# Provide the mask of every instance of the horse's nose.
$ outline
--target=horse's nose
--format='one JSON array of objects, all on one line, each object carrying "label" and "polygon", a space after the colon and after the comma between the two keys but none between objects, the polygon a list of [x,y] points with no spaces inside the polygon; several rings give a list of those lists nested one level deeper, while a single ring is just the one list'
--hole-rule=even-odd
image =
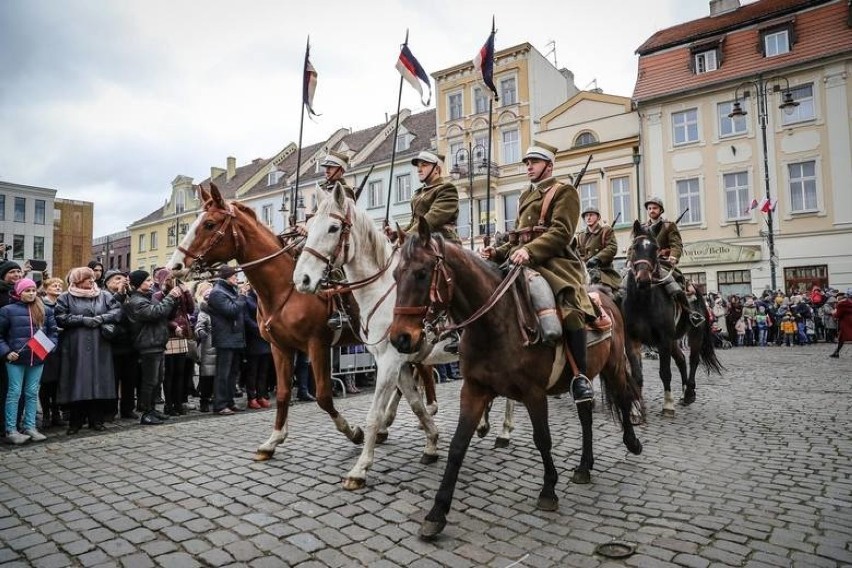
[{"label": "horse's nose", "polygon": [[409,353],[412,351],[411,346],[411,338],[410,334],[406,333],[400,333],[391,339],[392,345],[401,353]]},{"label": "horse's nose", "polygon": [[308,274],[304,274],[302,278],[301,283],[302,289],[306,290],[310,289],[311,285],[311,278]]}]

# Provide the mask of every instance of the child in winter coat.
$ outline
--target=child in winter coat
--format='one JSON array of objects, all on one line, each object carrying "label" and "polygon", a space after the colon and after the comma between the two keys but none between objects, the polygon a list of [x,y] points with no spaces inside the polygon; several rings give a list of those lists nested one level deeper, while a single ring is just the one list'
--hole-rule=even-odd
[{"label": "child in winter coat", "polygon": [[797,326],[792,314],[788,311],[784,316],[780,324],[780,330],[784,337],[786,346],[791,347],[796,333],[797,333]]},{"label": "child in winter coat", "polygon": [[747,326],[744,318],[740,317],[735,324],[735,328],[737,335],[737,345],[741,347],[744,343],[746,331]]},{"label": "child in winter coat", "polygon": [[[12,444],[18,445],[31,441],[43,441],[47,438],[36,429],[36,418],[40,380],[46,355],[46,344],[37,337],[31,345],[30,340],[40,331],[53,345],[51,351],[58,341],[58,331],[52,308],[46,307],[37,293],[36,283],[27,277],[17,282],[14,290],[18,300],[0,308],[0,355],[5,361],[9,384],[5,405],[6,440]],[[17,412],[22,392],[24,397],[23,434],[15,429]]]}]

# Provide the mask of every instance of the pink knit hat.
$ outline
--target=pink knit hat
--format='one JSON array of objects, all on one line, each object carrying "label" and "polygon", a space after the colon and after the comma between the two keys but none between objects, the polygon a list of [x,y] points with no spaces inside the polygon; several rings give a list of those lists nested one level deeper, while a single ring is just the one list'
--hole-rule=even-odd
[{"label": "pink knit hat", "polygon": [[29,288],[37,288],[35,281],[29,278],[23,278],[17,282],[14,289],[16,295],[20,297],[21,293],[25,290]]}]

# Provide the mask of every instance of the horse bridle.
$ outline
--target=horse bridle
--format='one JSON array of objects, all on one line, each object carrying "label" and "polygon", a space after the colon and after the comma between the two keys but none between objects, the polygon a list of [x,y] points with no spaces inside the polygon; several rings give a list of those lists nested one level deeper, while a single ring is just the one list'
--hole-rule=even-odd
[{"label": "horse bridle", "polygon": [[303,250],[323,262],[326,266],[323,274],[322,281],[327,281],[330,274],[336,267],[335,262],[343,253],[343,259],[339,266],[346,264],[349,260],[350,247],[351,247],[350,239],[352,223],[351,205],[347,205],[346,214],[342,215],[335,212],[329,213],[329,217],[339,220],[341,223],[341,233],[337,243],[331,255],[327,257],[318,251],[306,245]]},{"label": "horse bridle", "polygon": [[[443,317],[452,300],[454,288],[454,281],[450,269],[446,266],[445,261],[443,246],[439,247],[434,238],[429,240],[429,255],[436,259],[430,278],[429,291],[429,304],[422,306],[395,306],[393,311],[394,315],[423,316],[424,329],[437,329],[439,320]],[[446,293],[442,293],[442,286]]]},{"label": "horse bridle", "polygon": [[[630,271],[635,279],[637,275],[637,269],[640,267],[646,267],[646,269],[651,276],[651,285],[659,285],[668,278],[671,273],[671,269],[663,276],[659,274],[660,270],[660,262],[658,258],[653,261],[645,259],[637,259],[631,260]],[[635,248],[636,243],[643,239],[653,240],[653,238],[646,235],[640,235],[634,238],[631,248]]]},{"label": "horse bridle", "polygon": [[[177,246],[177,250],[181,252],[186,256],[196,261],[193,265],[198,267],[197,270],[203,270],[204,266],[204,258],[214,247],[218,245],[225,236],[229,227],[233,237],[236,254],[238,257],[240,248],[237,230],[235,226],[231,226],[236,217],[236,213],[232,204],[228,204],[228,209],[217,209],[213,210],[225,213],[225,218],[221,223],[214,236],[205,248],[200,253],[195,253],[181,246]],[[212,208],[209,204],[203,211],[209,212]]]}]

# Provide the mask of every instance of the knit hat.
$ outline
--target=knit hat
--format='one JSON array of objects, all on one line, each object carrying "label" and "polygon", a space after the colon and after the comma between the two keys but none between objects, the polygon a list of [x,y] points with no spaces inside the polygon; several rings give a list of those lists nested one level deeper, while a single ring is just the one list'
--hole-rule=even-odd
[{"label": "knit hat", "polygon": [[15,285],[14,291],[16,296],[20,296],[23,291],[29,288],[36,288],[37,286],[33,280],[29,278],[21,278]]},{"label": "knit hat", "polygon": [[219,267],[217,276],[221,279],[226,280],[231,277],[237,273],[236,269],[228,265],[224,265]]},{"label": "knit hat", "polygon": [[129,276],[129,282],[133,288],[137,288],[150,277],[150,273],[144,270],[136,270],[131,272]]},{"label": "knit hat", "polygon": [[104,284],[108,283],[110,279],[116,276],[124,276],[124,273],[118,270],[114,269],[109,269],[106,273],[104,277]]},{"label": "knit hat", "polygon": [[4,279],[8,272],[14,269],[18,269],[21,270],[21,266],[17,263],[11,260],[7,260],[0,263],[0,280]]}]

